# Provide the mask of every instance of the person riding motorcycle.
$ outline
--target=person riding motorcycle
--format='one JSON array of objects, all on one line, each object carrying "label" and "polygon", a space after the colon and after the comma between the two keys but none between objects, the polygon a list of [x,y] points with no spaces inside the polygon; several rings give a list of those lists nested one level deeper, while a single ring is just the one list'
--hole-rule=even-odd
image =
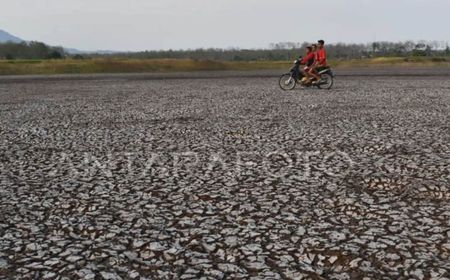
[{"label": "person riding motorcycle", "polygon": [[302,71],[304,77],[302,81],[305,82],[309,80],[310,79],[310,75],[309,73],[311,70],[311,68],[314,63],[316,59],[316,55],[314,51],[313,46],[308,46],[306,49],[306,56],[302,59],[300,63],[301,65],[305,65]]},{"label": "person riding motorcycle", "polygon": [[331,89],[334,82],[334,75],[331,69],[327,64],[327,56],[324,47],[324,40],[319,40],[318,48],[314,45],[306,47],[306,55],[304,58],[300,57],[294,61],[294,64],[288,72],[281,75],[279,79],[279,85],[282,90],[293,90],[298,85],[303,88],[314,87],[321,89]]},{"label": "person riding motorcycle", "polygon": [[316,53],[316,60],[314,63],[310,72],[311,76],[312,76],[317,80],[312,83],[316,83],[320,82],[321,78],[319,74],[319,72],[323,70],[328,67],[327,62],[327,56],[326,52],[324,48],[324,44],[325,44],[324,40],[319,40],[318,43],[318,49]]}]

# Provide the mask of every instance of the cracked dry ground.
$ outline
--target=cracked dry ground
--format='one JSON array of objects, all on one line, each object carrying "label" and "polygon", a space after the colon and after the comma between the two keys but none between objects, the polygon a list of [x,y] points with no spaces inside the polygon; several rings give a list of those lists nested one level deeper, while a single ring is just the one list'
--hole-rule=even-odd
[{"label": "cracked dry ground", "polygon": [[450,279],[450,231],[450,80],[442,77],[366,77],[338,78],[332,91],[313,90],[280,92],[276,79],[250,78],[154,80],[116,77],[102,80],[81,80],[11,81],[0,85],[0,201],[0,278],[13,279],[360,279]]}]

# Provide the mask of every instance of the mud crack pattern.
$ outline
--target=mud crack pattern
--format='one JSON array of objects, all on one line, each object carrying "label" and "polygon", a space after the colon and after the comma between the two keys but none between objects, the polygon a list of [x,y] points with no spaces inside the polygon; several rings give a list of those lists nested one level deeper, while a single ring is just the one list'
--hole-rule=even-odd
[{"label": "mud crack pattern", "polygon": [[251,78],[157,80],[106,78],[74,81],[70,80],[16,81],[0,85],[0,278],[9,279],[365,279],[450,279],[450,83],[448,79],[437,77],[410,78],[406,77],[350,77],[338,79],[332,91],[300,90],[285,93],[278,90],[275,79]]}]

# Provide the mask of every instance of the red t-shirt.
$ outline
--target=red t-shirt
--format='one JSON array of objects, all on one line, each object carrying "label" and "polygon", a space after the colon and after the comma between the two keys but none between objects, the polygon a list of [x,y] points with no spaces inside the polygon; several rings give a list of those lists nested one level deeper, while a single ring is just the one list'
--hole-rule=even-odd
[{"label": "red t-shirt", "polygon": [[314,52],[310,52],[307,56],[302,59],[301,64],[304,65],[310,66],[313,64],[310,62],[314,62],[315,58],[315,56]]},{"label": "red t-shirt", "polygon": [[321,66],[327,66],[327,57],[326,52],[324,48],[317,50],[317,54],[318,58],[317,56],[318,65]]}]

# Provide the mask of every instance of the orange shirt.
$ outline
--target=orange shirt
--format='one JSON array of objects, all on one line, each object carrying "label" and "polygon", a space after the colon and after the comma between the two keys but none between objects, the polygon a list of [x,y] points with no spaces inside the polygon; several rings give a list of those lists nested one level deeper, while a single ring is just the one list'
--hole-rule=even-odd
[{"label": "orange shirt", "polygon": [[317,49],[314,53],[314,56],[315,62],[318,61],[318,51]]},{"label": "orange shirt", "polygon": [[324,48],[317,50],[317,59],[319,66],[327,66],[327,57],[326,52]]}]

